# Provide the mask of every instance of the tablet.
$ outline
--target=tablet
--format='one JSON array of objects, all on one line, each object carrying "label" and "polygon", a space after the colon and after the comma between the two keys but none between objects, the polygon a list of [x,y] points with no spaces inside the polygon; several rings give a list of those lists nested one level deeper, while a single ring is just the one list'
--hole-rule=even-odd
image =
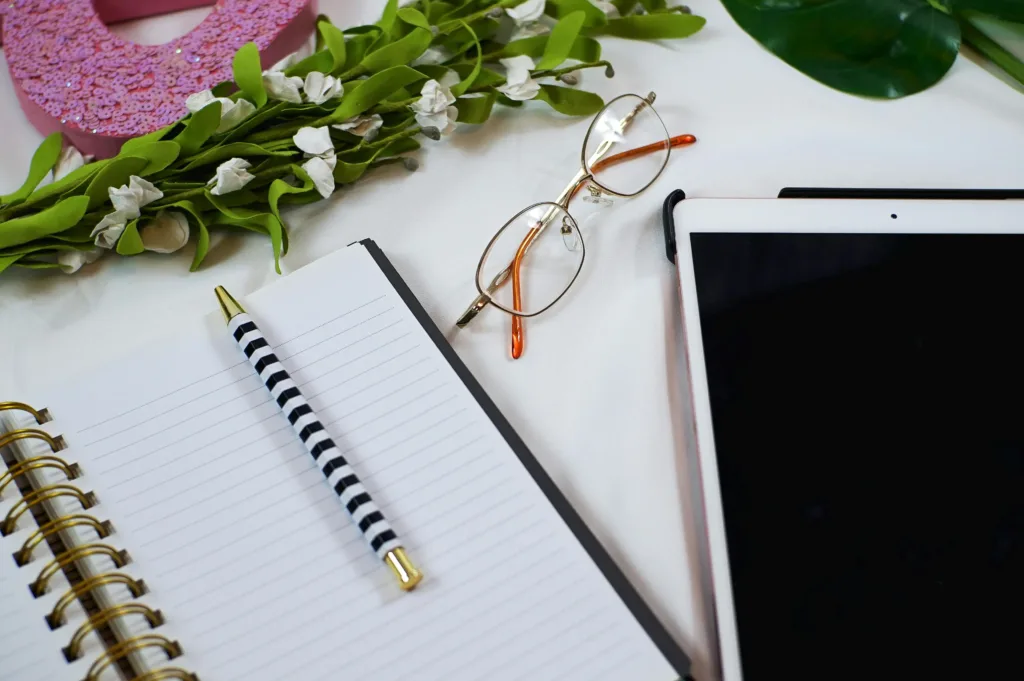
[{"label": "tablet", "polygon": [[707,524],[707,544],[723,681],[868,679],[1021,678],[1020,646],[1024,617],[1024,201],[768,200],[686,200],[675,208],[677,260],[697,445]]}]

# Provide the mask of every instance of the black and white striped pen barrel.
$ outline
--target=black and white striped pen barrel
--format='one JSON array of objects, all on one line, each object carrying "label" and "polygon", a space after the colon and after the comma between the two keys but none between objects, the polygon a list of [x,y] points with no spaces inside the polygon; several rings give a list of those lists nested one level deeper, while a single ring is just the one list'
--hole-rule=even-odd
[{"label": "black and white striped pen barrel", "polygon": [[253,320],[222,287],[218,287],[217,293],[225,312],[230,332],[307,449],[370,546],[380,559],[389,565],[398,577],[401,587],[406,590],[413,589],[423,577],[409,561],[395,532],[298,388]]}]

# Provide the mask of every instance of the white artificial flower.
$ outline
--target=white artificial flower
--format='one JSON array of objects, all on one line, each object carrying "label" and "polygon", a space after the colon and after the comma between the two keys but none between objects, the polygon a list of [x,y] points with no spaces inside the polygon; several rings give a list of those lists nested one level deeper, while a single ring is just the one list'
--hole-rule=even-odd
[{"label": "white artificial flower", "polygon": [[94,240],[95,245],[101,248],[108,249],[114,248],[130,220],[135,219],[123,211],[115,211],[107,215],[95,227],[90,235]]},{"label": "white artificial flower", "polygon": [[113,187],[107,189],[114,211],[104,217],[91,233],[97,246],[109,249],[114,247],[129,222],[140,217],[141,208],[163,197],[163,193],[148,181],[134,175],[129,177],[129,184],[117,188]]},{"label": "white artificial flower", "polygon": [[279,71],[265,71],[262,76],[263,85],[270,99],[294,103],[303,103],[301,89],[305,81],[301,77],[295,76],[289,77]]},{"label": "white artificial flower", "polygon": [[382,117],[378,114],[362,115],[356,116],[341,123],[331,126],[336,129],[356,135],[364,138],[379,130],[383,124]]},{"label": "white artificial flower", "polygon": [[256,109],[252,103],[244,99],[233,100],[222,97],[214,97],[211,90],[206,90],[189,96],[186,101],[186,106],[190,112],[195,113],[203,109],[215,101],[221,104],[221,120],[216,132],[221,133],[233,128],[254,113]]},{"label": "white artificial flower", "polygon": [[427,65],[438,65],[447,61],[453,57],[452,53],[446,48],[442,46],[430,46],[420,56],[411,63],[412,67]]},{"label": "white artificial flower", "polygon": [[55,165],[53,171],[53,181],[59,180],[92,161],[94,157],[90,155],[83,156],[79,150],[72,145],[68,144],[63,149],[61,155]]},{"label": "white artificial flower", "polygon": [[56,258],[57,262],[65,273],[70,274],[76,273],[85,265],[97,261],[105,251],[104,248],[95,247],[88,250],[63,250],[59,251]]},{"label": "white artificial flower", "polygon": [[160,210],[154,219],[146,222],[139,231],[142,242],[145,250],[165,254],[175,252],[180,249],[188,242],[190,234],[190,227],[186,216],[182,212]]},{"label": "white artificial flower", "polygon": [[606,0],[590,0],[591,3],[599,9],[609,18],[618,18],[620,14],[616,6]]},{"label": "white artificial flower", "polygon": [[335,190],[336,184],[333,172],[336,165],[336,158],[332,155],[327,159],[315,156],[304,163],[301,167],[308,175],[313,182],[315,187],[323,198],[329,198]]},{"label": "white artificial flower", "polygon": [[344,92],[342,82],[333,76],[328,75],[315,71],[308,73],[304,82],[304,90],[307,100],[314,104],[322,104],[327,101],[342,96]]},{"label": "white artificial flower", "polygon": [[138,218],[141,213],[141,208],[164,197],[164,193],[151,183],[143,178],[134,175],[129,177],[129,184],[118,188],[108,187],[108,194],[115,211],[123,211],[133,219]]},{"label": "white artificial flower", "polygon": [[543,0],[528,0],[512,8],[506,8],[506,12],[515,22],[519,27],[529,23],[536,21],[544,15],[546,2]]},{"label": "white artificial flower", "polygon": [[301,166],[308,175],[323,198],[329,198],[335,189],[335,179],[333,173],[337,163],[335,151],[328,126],[318,128],[306,127],[300,129],[292,139],[297,147],[305,153],[309,160]]},{"label": "white artificial flower", "polygon": [[455,106],[456,98],[449,89],[443,86],[437,80],[429,80],[424,85],[421,91],[421,98],[409,107],[416,113],[415,117],[418,124],[422,127],[435,127],[444,135],[455,130],[458,110]]},{"label": "white artificial flower", "polygon": [[506,83],[496,89],[511,99],[518,101],[524,101],[534,99],[540,91],[540,85],[529,75],[535,65],[532,59],[524,54],[515,57],[499,60],[507,70]]},{"label": "white artificial flower", "polygon": [[224,195],[241,189],[256,178],[246,170],[251,167],[251,163],[241,158],[233,158],[219,165],[213,178],[207,184],[215,186],[209,191],[214,195]]}]

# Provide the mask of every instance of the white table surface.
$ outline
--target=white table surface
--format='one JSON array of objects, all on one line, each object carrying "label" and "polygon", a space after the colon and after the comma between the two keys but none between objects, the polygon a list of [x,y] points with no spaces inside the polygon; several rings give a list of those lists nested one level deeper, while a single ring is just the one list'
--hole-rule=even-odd
[{"label": "white table surface", "polygon": [[[711,646],[698,562],[699,525],[685,441],[678,301],[674,267],[665,259],[660,216],[663,196],[681,186],[692,197],[769,197],[786,185],[960,187],[1024,187],[1024,96],[963,57],[940,85],[922,94],[894,102],[869,101],[839,94],[791,70],[742,33],[716,0],[693,0],[691,7],[709,20],[705,30],[693,38],[661,45],[607,39],[605,55],[617,66],[614,80],[589,71],[583,85],[608,97],[627,92],[658,91],[657,108],[673,133],[694,132],[700,143],[674,155],[666,174],[645,196],[617,203],[599,229],[587,234],[587,265],[574,290],[552,312],[527,324],[527,352],[519,362],[508,359],[507,316],[490,310],[453,340],[457,351],[695,663],[699,678],[708,678]],[[536,103],[520,111],[502,110],[483,127],[466,126],[441,143],[426,142],[419,173],[390,168],[321,204],[291,209],[292,250],[284,262],[290,271],[354,240],[371,236],[383,247],[440,327],[446,331],[473,296],[473,273],[481,250],[495,228],[526,203],[553,198],[574,170],[587,121],[569,120]],[[217,238],[202,272],[189,274],[192,246],[175,255],[107,259],[73,277],[17,271],[0,275],[0,395],[5,399],[38,394],[48,383],[71,379],[84,364],[110,360],[172,324],[176,317],[214,311],[213,285],[223,284],[239,295],[274,281],[269,243],[259,238]],[[0,73],[1,189],[18,187],[40,136],[22,117],[5,67]],[[207,11],[195,10],[117,28],[124,35],[153,44],[188,31]],[[322,0],[321,9],[340,25],[371,22],[378,16],[382,1]]]}]

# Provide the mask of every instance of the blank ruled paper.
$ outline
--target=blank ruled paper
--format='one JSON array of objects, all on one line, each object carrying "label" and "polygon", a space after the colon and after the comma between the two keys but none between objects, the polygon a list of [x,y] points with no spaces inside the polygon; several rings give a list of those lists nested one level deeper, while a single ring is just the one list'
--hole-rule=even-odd
[{"label": "blank ruled paper", "polygon": [[605,579],[364,248],[353,245],[241,300],[393,526],[426,578],[413,593],[401,593],[392,573],[375,557],[218,317],[212,315],[162,342],[125,355],[100,372],[59,388],[49,406],[68,427],[66,433],[152,593],[187,654],[179,663],[207,681],[276,681],[281,678],[394,681],[558,679],[671,681],[678,678]]}]

